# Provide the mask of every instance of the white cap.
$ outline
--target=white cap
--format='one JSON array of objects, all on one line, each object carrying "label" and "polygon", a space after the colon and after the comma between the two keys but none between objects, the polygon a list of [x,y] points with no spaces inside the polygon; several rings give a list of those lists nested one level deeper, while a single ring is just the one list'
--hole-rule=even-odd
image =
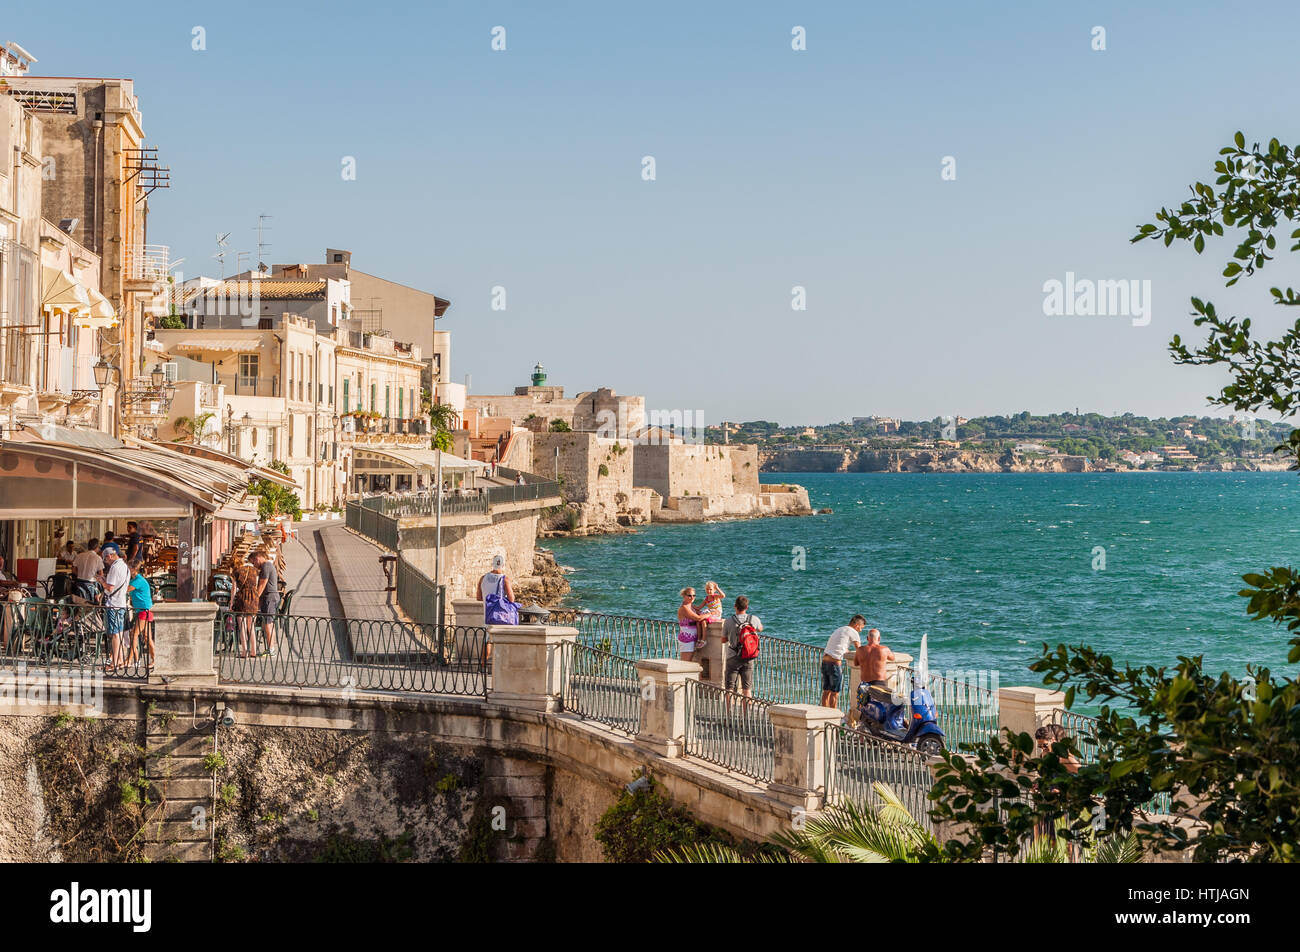
[{"label": "white cap", "polygon": [[493,556],[492,561],[492,568],[493,570],[505,568],[506,561],[503,555],[498,554]]}]

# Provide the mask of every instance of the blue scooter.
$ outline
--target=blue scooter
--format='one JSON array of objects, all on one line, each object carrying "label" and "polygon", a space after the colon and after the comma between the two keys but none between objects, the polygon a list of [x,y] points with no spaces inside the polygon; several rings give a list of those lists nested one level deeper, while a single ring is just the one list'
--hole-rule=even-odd
[{"label": "blue scooter", "polygon": [[889,690],[862,683],[858,687],[859,726],[876,737],[913,746],[920,752],[927,755],[936,755],[945,748],[945,735],[936,722],[936,706],[930,691],[925,686],[913,686],[908,704],[898,704]]}]

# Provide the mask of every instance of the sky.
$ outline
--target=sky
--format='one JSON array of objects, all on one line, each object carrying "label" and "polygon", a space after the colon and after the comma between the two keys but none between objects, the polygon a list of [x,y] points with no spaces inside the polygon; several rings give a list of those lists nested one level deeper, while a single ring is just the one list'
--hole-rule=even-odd
[{"label": "sky", "polygon": [[[761,419],[808,425],[874,414],[904,417],[1064,411],[1228,415],[1205,401],[1227,381],[1219,370],[1174,366],[1166,348],[1173,333],[1196,338],[1187,299],[1202,296],[1268,330],[1288,320],[1267,302],[1288,261],[1229,291],[1219,276],[1235,245],[1219,238],[1199,257],[1185,244],[1129,243],[1137,227],[1211,175],[1217,154],[1239,128],[1250,141],[1296,141],[1292,41],[1300,25],[1295,4],[1258,2],[1247,15],[1205,2],[859,3],[442,3],[168,3],[128,17],[100,3],[64,0],[56,17],[32,3],[5,10],[5,36],[38,57],[31,74],[132,77],[149,139],[171,170],[172,188],[152,194],[149,242],[169,245],[183,275],[218,274],[216,234],[230,232],[230,251],[256,252],[258,215],[269,215],[267,262],[322,261],[326,246],[353,251],[353,266],[451,299],[442,328],[452,332],[451,377],[477,393],[511,393],[539,360],[570,395],[602,386],[646,396],[649,409],[694,411],[707,423]],[[1046,283],[1077,280],[1150,282],[1149,316],[1045,315]]]}]

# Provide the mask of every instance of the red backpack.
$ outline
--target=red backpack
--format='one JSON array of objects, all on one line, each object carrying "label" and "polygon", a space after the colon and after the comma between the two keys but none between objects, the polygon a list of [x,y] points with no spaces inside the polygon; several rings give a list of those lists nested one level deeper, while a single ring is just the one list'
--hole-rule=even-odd
[{"label": "red backpack", "polygon": [[758,657],[760,650],[760,644],[758,633],[753,624],[753,616],[747,613],[745,622],[741,623],[738,616],[733,614],[733,619],[738,626],[736,634],[737,648],[736,646],[737,657],[742,661],[750,661]]}]

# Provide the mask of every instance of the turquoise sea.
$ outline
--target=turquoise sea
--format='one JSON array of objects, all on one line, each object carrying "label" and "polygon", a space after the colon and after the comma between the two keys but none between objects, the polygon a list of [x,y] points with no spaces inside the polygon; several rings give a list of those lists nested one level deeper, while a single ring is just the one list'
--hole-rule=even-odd
[{"label": "turquoise sea", "polygon": [[[793,481],[807,486],[814,508],[831,507],[834,514],[688,526],[650,526],[633,535],[550,540],[560,564],[572,567],[572,602],[592,610],[674,619],[680,588],[716,580],[729,598],[745,593],[771,634],[818,644],[856,612],[864,614],[892,648],[916,654],[922,634],[928,633],[931,670],[980,669],[1000,671],[1001,684],[1038,683],[1023,667],[1038,654],[1040,643],[1085,642],[1131,663],[1173,663],[1179,654],[1202,654],[1209,669],[1241,673],[1248,662],[1285,666],[1285,630],[1248,619],[1240,575],[1300,560],[1300,477],[1293,473],[1132,473],[1116,474],[764,474],[768,482]],[[1104,549],[1105,567],[1094,569],[1098,546]],[[805,569],[794,569],[798,546],[804,553]]]}]

